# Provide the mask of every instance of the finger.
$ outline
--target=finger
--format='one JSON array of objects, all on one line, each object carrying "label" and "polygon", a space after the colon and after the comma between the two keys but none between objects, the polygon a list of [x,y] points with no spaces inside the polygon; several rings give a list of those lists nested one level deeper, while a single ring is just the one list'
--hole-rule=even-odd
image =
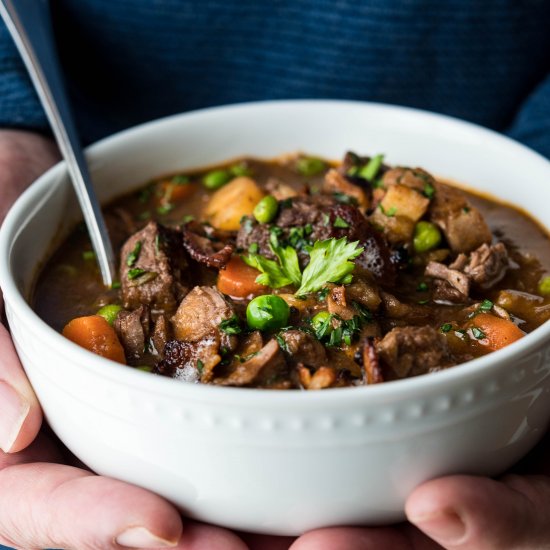
[{"label": "finger", "polygon": [[[184,524],[184,530],[181,539],[175,550],[248,550],[249,547],[235,534],[227,530],[210,525],[194,522],[189,522]],[[261,547],[261,550],[272,550],[268,547]]]},{"label": "finger", "polygon": [[36,462],[65,463],[66,459],[59,446],[59,441],[54,438],[48,433],[43,430],[41,430],[36,438],[29,447],[17,453],[6,454],[0,451],[0,471],[11,466]]},{"label": "finger", "polygon": [[425,533],[447,549],[506,550],[547,547],[550,540],[550,523],[548,519],[548,510],[550,506],[550,478],[543,476],[522,477],[518,476],[508,476],[500,481],[469,476],[454,476],[428,482],[416,489],[409,498],[406,504],[406,512],[409,520]]},{"label": "finger", "polygon": [[[37,463],[12,466],[0,471],[0,543],[19,548],[76,548],[84,550],[118,550],[122,547],[137,548],[151,548],[176,547],[182,532],[181,518],[175,508],[160,497],[140,488],[108,478],[100,477],[76,468],[54,464]],[[199,547],[191,545],[191,550]]]},{"label": "finger", "polygon": [[34,439],[39,431],[42,420],[42,413],[36,397],[26,377],[8,332],[4,326],[0,325],[0,449],[6,453],[18,452],[30,444]]},{"label": "finger", "polygon": [[382,549],[403,550],[411,550],[411,544],[408,538],[397,529],[387,528],[338,527],[327,528],[311,531],[303,535],[293,543],[289,550],[377,550]]}]

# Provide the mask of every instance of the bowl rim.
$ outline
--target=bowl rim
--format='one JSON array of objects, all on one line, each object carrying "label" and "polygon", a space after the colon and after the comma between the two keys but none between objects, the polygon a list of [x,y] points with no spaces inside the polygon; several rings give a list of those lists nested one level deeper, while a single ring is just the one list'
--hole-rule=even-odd
[{"label": "bowl rim", "polygon": [[[61,161],[38,178],[18,199],[8,213],[0,231],[0,282],[7,309],[14,308],[25,324],[59,353],[69,358],[95,376],[152,393],[162,394],[194,401],[207,401],[212,399],[219,404],[241,406],[298,406],[343,404],[347,406],[358,401],[378,404],[445,390],[454,384],[476,379],[512,365],[514,361],[550,340],[550,322],[545,323],[510,346],[448,369],[431,374],[368,386],[333,388],[328,391],[284,391],[253,388],[223,387],[206,384],[187,383],[137,370],[95,355],[63,337],[36,314],[17,287],[11,263],[12,243],[18,236],[18,220],[30,212],[54,181],[66,175],[65,162]],[[369,109],[447,125],[450,129],[477,135],[505,148],[511,148],[548,172],[550,179],[550,161],[527,147],[495,131],[449,116],[413,108],[380,103],[342,100],[302,99],[260,101],[212,107],[172,115],[144,123],[113,134],[87,147],[86,155],[92,160],[119,143],[131,139],[140,138],[172,125],[176,126],[198,117],[215,117],[221,111],[248,111],[256,109],[284,109],[290,106],[306,109],[336,108]]]}]

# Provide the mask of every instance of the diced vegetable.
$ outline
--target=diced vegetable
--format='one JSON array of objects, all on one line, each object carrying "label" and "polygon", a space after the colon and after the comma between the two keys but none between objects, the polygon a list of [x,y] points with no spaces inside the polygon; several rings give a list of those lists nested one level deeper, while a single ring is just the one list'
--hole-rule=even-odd
[{"label": "diced vegetable", "polygon": [[256,278],[261,274],[258,270],[248,265],[238,256],[234,256],[229,262],[224,269],[219,272],[217,287],[223,293],[236,298],[244,298],[259,294],[265,293],[267,287],[256,282]]},{"label": "diced vegetable", "polygon": [[263,197],[264,193],[253,179],[244,176],[236,178],[214,193],[205,209],[204,213],[207,219],[215,228],[223,230],[238,230],[240,227],[240,221],[243,216],[250,216],[253,212],[254,208]]},{"label": "diced vegetable", "polygon": [[253,212],[254,216],[259,223],[268,223],[272,221],[277,214],[278,206],[278,201],[271,195],[267,195],[259,201],[255,207]]},{"label": "diced vegetable", "polygon": [[197,189],[197,185],[183,179],[183,177],[174,177],[174,178],[161,182],[160,187],[160,196],[159,205],[165,207],[182,201],[188,197]]},{"label": "diced vegetable", "polygon": [[126,363],[124,350],[114,329],[105,318],[99,315],[92,315],[72,319],[64,328],[62,333],[65,337],[84,348],[103,357],[107,358],[120,363]]},{"label": "diced vegetable", "polygon": [[523,337],[524,335],[523,331],[516,326],[512,321],[498,317],[488,313],[480,313],[469,322],[467,326],[471,331],[474,338],[482,345],[492,351],[500,349]]},{"label": "diced vegetable", "polygon": [[104,318],[112,327],[119,313],[122,309],[121,305],[113,304],[108,305],[104,306],[98,310],[97,314]]},{"label": "diced vegetable", "polygon": [[248,304],[246,312],[248,326],[252,329],[261,330],[274,330],[279,329],[287,325],[290,313],[290,309],[288,305],[283,299],[278,296],[269,294],[256,297]]},{"label": "diced vegetable", "polygon": [[416,223],[426,212],[430,202],[429,199],[417,191],[404,185],[396,184],[389,188],[380,204],[383,212],[393,216],[397,215],[405,217]]},{"label": "diced vegetable", "polygon": [[440,231],[436,225],[430,222],[425,221],[421,221],[416,224],[414,234],[413,243],[415,251],[419,253],[427,252],[436,248],[440,245],[442,239]]}]

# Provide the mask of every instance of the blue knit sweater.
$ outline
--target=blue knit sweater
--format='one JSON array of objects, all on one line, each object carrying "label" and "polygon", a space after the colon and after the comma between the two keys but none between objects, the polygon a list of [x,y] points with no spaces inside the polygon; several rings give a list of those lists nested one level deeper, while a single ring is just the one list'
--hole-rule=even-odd
[{"label": "blue knit sweater", "polygon": [[[255,100],[285,98],[339,98],[377,101],[412,106],[456,116],[507,133],[550,157],[550,3],[546,0],[373,0],[275,0],[271,2],[218,0],[57,0],[53,3],[55,28],[72,98],[76,107],[79,128],[85,143],[131,125],[168,114],[214,105]],[[5,28],[0,28],[0,124],[5,126],[46,129],[47,123]]]}]

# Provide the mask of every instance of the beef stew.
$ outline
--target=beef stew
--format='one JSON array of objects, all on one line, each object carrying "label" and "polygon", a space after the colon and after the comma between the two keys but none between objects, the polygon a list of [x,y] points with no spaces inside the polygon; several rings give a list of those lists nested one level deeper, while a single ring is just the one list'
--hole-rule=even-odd
[{"label": "beef stew", "polygon": [[105,211],[114,246],[120,250],[120,281],[110,289],[103,288],[85,230],[79,226],[52,256],[38,276],[32,306],[46,322],[85,348],[133,367],[181,380],[219,385],[279,389],[317,389],[374,384],[443,370],[501,348],[522,337],[550,318],[550,244],[547,233],[522,211],[438,180],[421,168],[387,167],[382,156],[365,157],[349,152],[340,164],[304,155],[291,155],[273,160],[243,159],[211,169],[162,177],[113,202]]}]

